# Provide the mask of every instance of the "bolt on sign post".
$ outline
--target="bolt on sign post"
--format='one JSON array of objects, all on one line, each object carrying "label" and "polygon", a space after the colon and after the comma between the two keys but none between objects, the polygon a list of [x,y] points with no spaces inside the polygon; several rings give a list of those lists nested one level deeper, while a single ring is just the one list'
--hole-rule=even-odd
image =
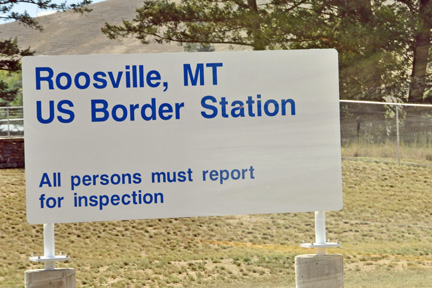
[{"label": "bolt on sign post", "polygon": [[312,50],[154,54],[27,57],[23,60],[27,209],[28,223],[35,224],[247,214],[325,211],[341,210],[342,196],[337,52],[333,49]]}]

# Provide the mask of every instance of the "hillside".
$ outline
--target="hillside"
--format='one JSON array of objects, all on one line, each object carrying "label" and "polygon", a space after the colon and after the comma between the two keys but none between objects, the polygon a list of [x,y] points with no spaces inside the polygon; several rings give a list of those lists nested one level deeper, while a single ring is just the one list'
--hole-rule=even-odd
[{"label": "hillside", "polygon": [[40,32],[17,23],[9,23],[0,25],[0,38],[5,39],[13,38],[17,37],[19,46],[25,48],[30,47],[36,51],[36,55],[67,55],[90,54],[112,54],[135,53],[168,52],[179,52],[184,51],[182,47],[174,43],[170,45],[161,45],[153,43],[148,45],[143,45],[137,39],[112,40],[108,39],[100,30],[104,25],[105,21],[111,24],[118,24],[126,19],[130,20],[136,15],[136,8],[142,7],[143,0],[109,0],[90,5],[92,12],[85,15],[69,12],[57,13],[36,18],[44,28],[44,31]]}]

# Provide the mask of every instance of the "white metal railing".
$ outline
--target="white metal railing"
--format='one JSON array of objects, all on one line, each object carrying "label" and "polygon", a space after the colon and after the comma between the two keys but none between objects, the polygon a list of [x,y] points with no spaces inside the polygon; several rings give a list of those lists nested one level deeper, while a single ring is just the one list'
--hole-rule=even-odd
[{"label": "white metal railing", "polygon": [[12,107],[0,107],[0,136],[5,136],[9,137],[14,136],[23,136],[24,132],[23,119],[23,106],[14,106]]}]

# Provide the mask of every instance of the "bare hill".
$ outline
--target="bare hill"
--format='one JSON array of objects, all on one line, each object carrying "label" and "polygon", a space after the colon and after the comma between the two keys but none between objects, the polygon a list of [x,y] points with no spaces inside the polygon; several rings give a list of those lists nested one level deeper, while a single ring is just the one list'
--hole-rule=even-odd
[{"label": "bare hill", "polygon": [[121,23],[125,19],[130,20],[136,15],[136,8],[143,6],[143,0],[109,0],[90,5],[93,10],[91,13],[85,15],[69,12],[57,13],[37,18],[40,24],[44,27],[44,31],[40,32],[17,23],[9,23],[0,25],[0,38],[5,39],[13,38],[17,37],[19,45],[24,48],[30,47],[36,51],[36,55],[66,55],[89,54],[112,54],[135,53],[166,52],[172,52],[183,51],[183,48],[174,43],[170,45],[161,45],[153,43],[148,45],[143,45],[137,39],[133,38],[121,40],[109,40],[100,30],[106,22],[113,24]]}]

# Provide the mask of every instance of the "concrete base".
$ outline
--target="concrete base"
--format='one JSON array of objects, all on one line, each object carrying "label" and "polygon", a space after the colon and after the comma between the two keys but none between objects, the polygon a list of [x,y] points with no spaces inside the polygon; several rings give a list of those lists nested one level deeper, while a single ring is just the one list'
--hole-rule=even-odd
[{"label": "concrete base", "polygon": [[44,270],[31,270],[25,271],[25,287],[28,288],[76,288],[75,269],[66,269]]},{"label": "concrete base", "polygon": [[296,288],[344,288],[343,255],[300,255],[295,258],[296,284]]}]

